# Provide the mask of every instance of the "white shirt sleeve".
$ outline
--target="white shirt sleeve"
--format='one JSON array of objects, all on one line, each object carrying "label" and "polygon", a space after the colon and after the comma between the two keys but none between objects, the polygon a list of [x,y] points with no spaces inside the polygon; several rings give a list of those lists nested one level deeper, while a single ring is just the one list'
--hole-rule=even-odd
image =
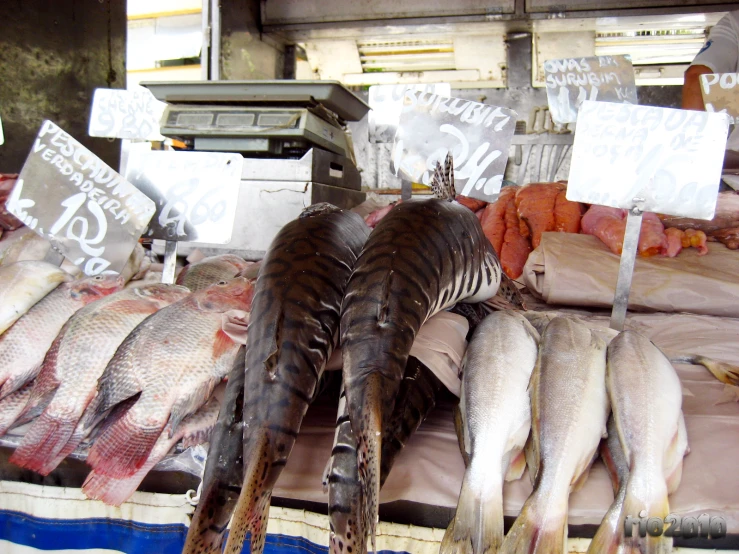
[{"label": "white shirt sleeve", "polygon": [[690,65],[703,65],[709,67],[714,73],[726,73],[739,72],[739,34],[737,33],[739,12],[732,12],[725,15],[711,30],[707,41]]}]

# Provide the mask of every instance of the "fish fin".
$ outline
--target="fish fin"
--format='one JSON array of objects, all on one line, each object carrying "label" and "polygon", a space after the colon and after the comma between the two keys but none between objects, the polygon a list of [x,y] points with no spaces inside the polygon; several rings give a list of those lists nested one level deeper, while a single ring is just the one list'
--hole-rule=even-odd
[{"label": "fish fin", "polygon": [[[669,504],[666,485],[659,488],[657,476],[638,476],[632,471],[626,486],[626,492],[619,521],[619,526],[623,533],[616,533],[620,541],[619,545],[625,552],[641,552],[647,554],[667,554],[672,552],[672,537],[666,537],[662,535],[658,537],[647,536],[642,539],[639,535],[639,518],[643,516],[660,518],[663,523],[669,514]],[[633,518],[632,530],[631,537],[626,536],[628,524],[627,517]],[[634,489],[639,491],[639,496],[633,493]]]},{"label": "fish fin", "polygon": [[5,398],[22,387],[37,376],[41,366],[40,364],[27,371],[25,371],[19,374],[14,374],[4,382],[0,388],[0,400]]},{"label": "fish fin", "polygon": [[435,196],[440,199],[445,200],[454,200],[456,196],[454,184],[454,178],[453,159],[450,153],[447,153],[443,168],[441,163],[437,162],[431,181],[430,185]]},{"label": "fish fin", "polygon": [[188,416],[195,413],[207,402],[213,391],[218,381],[214,379],[209,379],[201,384],[187,396],[177,401],[171,408],[169,421],[170,425],[169,436],[171,438],[178,432],[180,423]]},{"label": "fish fin", "polygon": [[82,491],[88,499],[95,500],[99,500],[111,506],[119,506],[131,497],[136,490],[142,479],[138,478],[140,472],[136,473],[131,477],[120,479],[101,474],[94,470],[88,475],[82,486]]},{"label": "fish fin", "polygon": [[684,419],[684,416],[681,410],[676,433],[665,457],[665,472],[668,490],[668,494],[674,493],[677,489],[681,481],[684,456],[689,452],[687,432]]},{"label": "fish fin", "polygon": [[373,552],[376,552],[376,527],[378,519],[378,509],[380,486],[382,436],[381,438],[382,422],[382,376],[376,372],[368,376],[364,382],[360,393],[363,400],[358,414],[359,418],[352,417],[352,429],[356,428],[360,431],[355,433],[357,439],[358,471],[365,501],[365,519],[370,536]]},{"label": "fish fin", "polygon": [[77,423],[76,419],[54,414],[47,409],[37,419],[25,435],[21,443],[10,458],[11,463],[21,467],[35,471],[43,475],[48,475],[58,464],[51,464],[73,435]]},{"label": "fish fin", "polygon": [[514,522],[503,542],[500,551],[509,554],[559,554],[566,552],[567,526],[567,513],[566,508],[559,514],[546,513],[546,518],[537,513],[536,505],[538,498],[532,495],[524,505],[518,517]]},{"label": "fish fin", "polygon": [[529,395],[531,399],[531,432],[524,448],[526,462],[529,469],[529,476],[533,485],[535,482],[538,474],[540,457],[539,434],[539,428],[540,418],[538,402],[534,401],[533,396],[539,385],[540,374],[539,369],[541,362],[541,348],[537,364],[531,375],[528,387]]},{"label": "fish fin", "polygon": [[52,388],[41,387],[39,381],[35,381],[33,386],[30,397],[26,405],[18,416],[13,426],[22,425],[31,421],[39,416],[46,409],[53,399],[57,390],[56,387]]},{"label": "fish fin", "polygon": [[30,395],[31,382],[0,402],[0,436],[2,436],[12,427],[25,406]]},{"label": "fish fin", "polygon": [[702,365],[711,372],[714,377],[720,381],[728,385],[739,386],[739,366],[734,365],[699,355],[691,354],[683,356],[671,357],[670,363],[686,363],[696,365]]},{"label": "fish fin", "polygon": [[[440,554],[494,554],[498,552],[504,537],[504,527],[502,489],[502,483],[488,483],[490,490],[486,491],[483,495],[475,493],[465,475],[455,515],[446,532],[441,543]],[[490,471],[489,475],[495,480],[497,479],[495,471]]]},{"label": "fish fin", "polygon": [[166,421],[157,426],[144,426],[135,422],[133,410],[129,410],[126,414],[103,432],[95,441],[88,455],[87,463],[99,473],[113,477],[122,478],[131,476],[144,465],[150,453],[166,424]]},{"label": "fish fin", "polygon": [[235,348],[236,344],[232,337],[221,328],[219,328],[215,335],[215,338],[213,344],[213,358],[217,360],[231,350]]},{"label": "fish fin", "polygon": [[[463,396],[460,396],[460,403],[456,405],[453,410],[454,424],[460,450],[464,461],[465,467],[468,467],[470,463],[470,458],[466,443],[466,436],[463,413],[462,410]],[[463,395],[463,391],[459,394]]]},{"label": "fish fin", "polygon": [[526,457],[523,449],[513,455],[505,477],[505,481],[514,481],[521,478],[526,467]]},{"label": "fish fin", "polygon": [[[583,469],[583,470],[572,484],[571,487],[571,493],[581,490],[588,478],[592,466],[593,460]],[[596,452],[596,458],[598,455],[597,450]]]},{"label": "fish fin", "polygon": [[625,490],[621,490],[616,496],[613,503],[604,517],[588,547],[587,554],[638,554],[638,548],[635,552],[631,549],[627,551],[621,544],[623,535],[623,520],[621,517]]},{"label": "fish fin", "polygon": [[224,554],[240,554],[248,532],[251,532],[251,544],[250,553],[255,554],[261,554],[265,543],[268,514],[271,492],[264,485],[269,473],[270,462],[267,458],[269,447],[269,436],[263,429],[256,437],[256,443],[249,450],[249,459],[244,459],[246,469],[242,487],[234,512],[229,535],[225,547]]},{"label": "fish fin", "polygon": [[527,309],[522,295],[515,283],[508,275],[501,271],[501,281],[496,295],[503,298],[517,309],[523,310]]}]

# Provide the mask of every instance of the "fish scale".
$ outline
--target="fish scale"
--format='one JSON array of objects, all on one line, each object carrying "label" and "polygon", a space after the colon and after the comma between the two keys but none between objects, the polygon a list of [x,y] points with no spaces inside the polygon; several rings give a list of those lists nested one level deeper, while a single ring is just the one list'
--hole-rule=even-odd
[{"label": "fish scale", "polygon": [[170,421],[173,433],[182,419],[197,410],[207,399],[215,386],[229,371],[240,347],[222,329],[223,313],[235,310],[246,311],[250,309],[253,288],[246,278],[237,278],[225,283],[210,286],[164,308],[148,317],[131,332],[118,349],[99,380],[98,394],[83,418],[89,429],[109,410],[118,404],[140,393],[139,397],[125,414],[98,437],[90,451],[87,462],[99,473],[117,478],[130,476],[142,466],[163,428]]},{"label": "fish scale", "polygon": [[47,404],[43,412],[27,432],[13,456],[13,463],[46,475],[77,447],[84,437],[79,433],[72,435],[84,411],[95,396],[97,381],[119,346],[131,331],[149,315],[189,294],[185,287],[157,284],[120,291],[83,308],[68,320],[52,344],[42,366],[29,402],[31,406],[43,403]]},{"label": "fish scale", "polygon": [[58,286],[29,310],[16,324],[0,337],[0,398],[13,392],[35,377],[39,371],[45,355],[65,323],[79,310],[88,304],[100,299],[121,289],[124,284],[114,276],[97,276],[64,283]]},{"label": "fish scale", "polygon": [[199,261],[188,265],[184,267],[177,277],[176,284],[185,286],[193,292],[203,289],[222,280],[228,280],[233,278],[248,267],[250,263],[235,255],[229,254],[225,254],[217,256],[207,257]]},{"label": "fish scale", "polygon": [[[394,402],[412,344],[421,325],[434,314],[460,301],[477,302],[495,296],[501,282],[500,264],[474,213],[458,203],[443,199],[408,200],[397,206],[377,224],[362,251],[348,285],[342,308],[341,339],[344,367],[344,381],[351,422],[358,441],[358,465],[367,504],[367,519],[373,539],[377,515],[382,442],[381,433],[394,406]],[[449,185],[440,185],[438,190],[449,190]]]},{"label": "fish scale", "polygon": [[[260,553],[264,546],[271,491],[291,452],[304,415],[313,397],[320,377],[335,345],[344,288],[357,257],[369,233],[369,229],[357,214],[324,203],[309,207],[294,221],[283,227],[271,244],[260,266],[248,332],[243,412],[243,452],[244,478],[225,550],[229,553],[240,552],[247,533],[251,531],[251,552]],[[187,552],[219,551],[222,532],[217,526],[205,538],[190,534],[185,546]],[[204,533],[210,527],[206,522],[227,521],[226,511],[232,507],[209,504],[192,526]]]}]

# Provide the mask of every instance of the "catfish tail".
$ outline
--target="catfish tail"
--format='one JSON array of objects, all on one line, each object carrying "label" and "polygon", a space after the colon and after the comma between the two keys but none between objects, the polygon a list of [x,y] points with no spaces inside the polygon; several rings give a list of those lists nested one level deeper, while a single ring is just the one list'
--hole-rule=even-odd
[{"label": "catfish tail", "polygon": [[739,366],[732,365],[728,363],[699,355],[691,354],[669,358],[671,363],[684,363],[696,365],[702,365],[711,372],[714,377],[723,383],[734,386],[739,386]]},{"label": "catfish tail", "polygon": [[224,552],[228,554],[240,554],[248,532],[251,532],[250,552],[254,554],[261,554],[266,540],[268,513],[272,490],[264,485],[269,475],[270,463],[268,458],[269,446],[269,437],[266,431],[260,430],[253,445],[249,450],[249,460],[243,460],[246,470],[240,495],[235,508],[230,531]]},{"label": "catfish tail", "polygon": [[[352,391],[348,388],[347,393],[349,404],[357,407],[354,413],[350,412],[352,423],[352,429],[356,429],[358,472],[363,491],[363,496],[365,503],[365,521],[370,534],[372,545],[372,550],[376,552],[376,526],[378,519],[378,511],[380,484],[382,439],[383,377],[377,373],[372,373],[364,380],[359,390]],[[358,395],[353,400],[351,391]]]}]

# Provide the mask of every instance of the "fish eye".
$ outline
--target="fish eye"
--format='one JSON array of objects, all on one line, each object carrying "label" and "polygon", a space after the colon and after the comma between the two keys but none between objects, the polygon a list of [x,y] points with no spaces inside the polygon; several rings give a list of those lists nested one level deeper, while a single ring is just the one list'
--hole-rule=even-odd
[{"label": "fish eye", "polygon": [[103,280],[103,276],[102,275],[98,275],[93,278],[97,281],[99,281]]},{"label": "fish eye", "polygon": [[222,280],[218,282],[217,285],[222,286],[226,285],[228,281]]}]

